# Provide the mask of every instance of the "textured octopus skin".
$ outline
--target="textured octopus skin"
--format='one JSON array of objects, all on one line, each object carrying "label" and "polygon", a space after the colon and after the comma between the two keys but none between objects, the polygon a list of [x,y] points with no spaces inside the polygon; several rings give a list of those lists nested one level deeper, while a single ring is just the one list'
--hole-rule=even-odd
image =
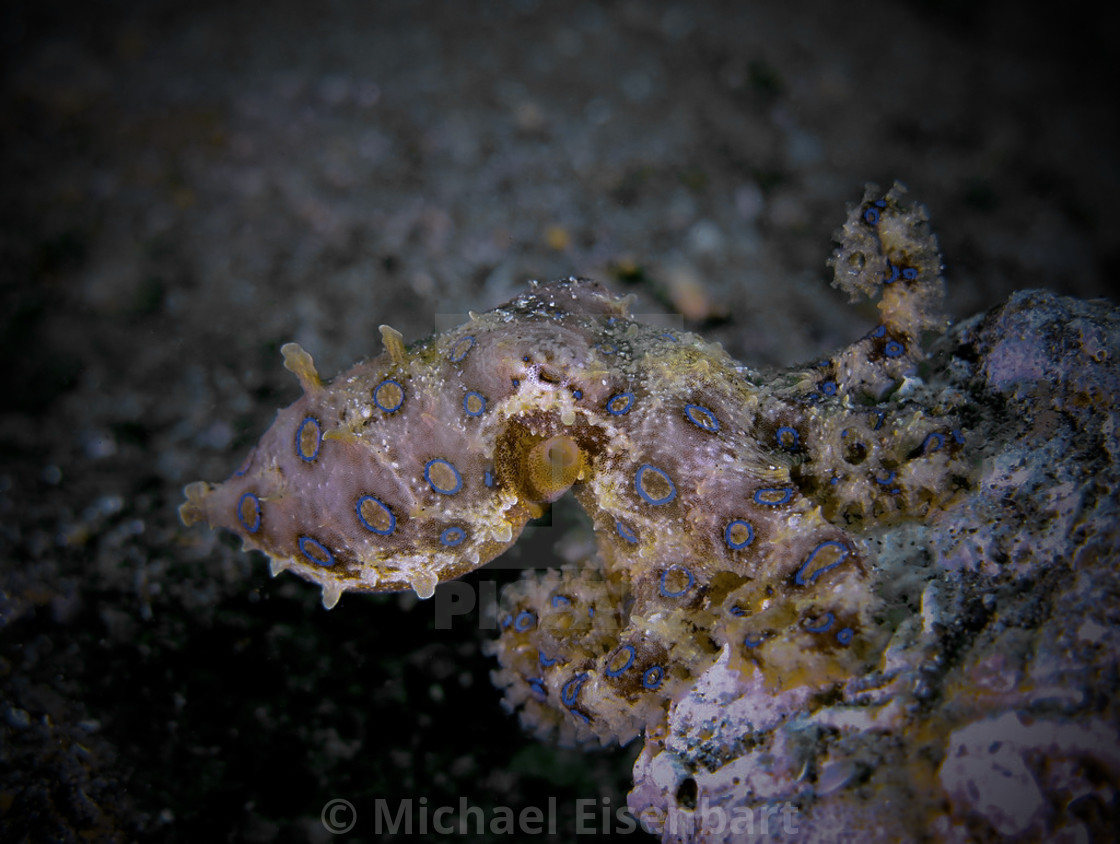
[{"label": "textured octopus skin", "polygon": [[181,519],[226,528],[271,558],[272,572],[290,570],[321,586],[324,606],[334,607],[343,591],[415,591],[421,598],[504,552],[530,521],[571,488],[593,522],[599,553],[579,566],[529,575],[503,592],[495,680],[528,728],[568,743],[626,741],[663,723],[667,703],[680,698],[725,649],[744,671],[759,666],[773,687],[821,689],[876,662],[889,632],[860,547],[883,521],[924,516],[968,484],[969,471],[955,407],[921,407],[908,400],[906,387],[922,361],[921,333],[944,328],[939,254],[922,208],[904,203],[898,184],[884,195],[871,185],[838,234],[834,283],[852,295],[880,295],[881,324],[843,351],[810,366],[768,375],[751,370],[691,333],[640,324],[629,316],[628,303],[594,281],[571,279],[543,285],[457,328],[406,347],[399,333],[382,325],[385,352],[323,384],[309,355],[293,343],[282,348],[286,366],[300,379],[304,396],[281,412],[240,469],[223,484],[188,484]]}]

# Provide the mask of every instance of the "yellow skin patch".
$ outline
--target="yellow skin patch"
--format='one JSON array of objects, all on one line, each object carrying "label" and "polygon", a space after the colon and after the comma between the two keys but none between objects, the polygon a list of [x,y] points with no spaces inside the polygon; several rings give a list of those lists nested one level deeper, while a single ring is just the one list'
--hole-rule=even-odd
[{"label": "yellow skin patch", "polygon": [[531,574],[503,594],[496,681],[529,728],[570,742],[627,740],[662,723],[666,710],[725,649],[741,671],[760,670],[774,689],[805,685],[826,688],[874,665],[891,630],[870,587],[862,535],[885,520],[925,516],[969,481],[954,408],[923,408],[896,393],[921,360],[918,333],[942,326],[940,259],[920,208],[904,204],[897,185],[884,195],[871,189],[849,216],[835,260],[837,283],[854,294],[883,292],[883,324],[850,347],[813,366],[763,376],[692,334],[639,324],[628,316],[628,303],[591,281],[573,279],[540,286],[463,326],[406,347],[400,334],[383,325],[384,353],[322,384],[310,355],[294,344],[283,346],[285,364],[300,380],[305,395],[279,414],[241,469],[222,484],[189,484],[181,519],[226,528],[271,557],[273,572],[289,570],[320,585],[328,608],[346,591],[413,591],[428,598],[437,584],[474,570],[509,548],[528,521],[571,488],[596,528],[598,554],[577,568]]}]

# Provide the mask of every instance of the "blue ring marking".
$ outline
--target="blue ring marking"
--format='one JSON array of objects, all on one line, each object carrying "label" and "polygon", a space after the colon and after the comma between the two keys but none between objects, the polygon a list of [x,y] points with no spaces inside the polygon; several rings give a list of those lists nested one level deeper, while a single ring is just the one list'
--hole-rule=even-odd
[{"label": "blue ring marking", "polygon": [[665,332],[658,336],[664,339],[674,342],[679,342],[679,339],[675,335]]},{"label": "blue ring marking", "polygon": [[492,488],[496,486],[496,482],[492,470],[486,469],[484,472],[484,483],[488,488]]},{"label": "blue ring marking", "polygon": [[[395,516],[391,510],[385,503],[370,495],[363,495],[357,500],[356,507],[357,518],[362,525],[366,529],[379,535],[386,536],[394,532],[396,525],[396,520]],[[383,530],[376,527],[367,521],[362,514],[362,506],[365,501],[370,501],[381,508],[389,516],[389,527]]]},{"label": "blue ring marking", "polygon": [[851,642],[855,632],[850,628],[846,627],[837,632],[836,637],[837,641],[842,645],[846,645]]},{"label": "blue ring marking", "polygon": [[900,271],[898,267],[894,265],[888,260],[887,265],[889,273],[884,273],[885,276],[884,281],[885,284],[891,284],[899,278]]},{"label": "blue ring marking", "polygon": [[[616,678],[626,671],[633,664],[636,654],[634,647],[630,645],[622,645],[615,653],[620,653],[624,651],[628,651],[628,658],[624,665],[616,669],[606,668],[604,673],[607,677]],[[608,659],[607,666],[614,660]]]},{"label": "blue ring marking", "polygon": [[[688,592],[695,583],[695,579],[690,570],[686,567],[678,564],[674,564],[663,571],[661,575],[659,590],[662,597],[678,597]],[[681,590],[673,592],[666,589],[666,578],[668,574],[675,570],[682,571],[688,576],[688,580],[686,584]]]},{"label": "blue ring marking", "polygon": [[[463,404],[464,410],[467,415],[473,417],[481,416],[486,411],[487,401],[485,397],[476,391],[470,391],[464,395]],[[480,408],[476,411],[472,412],[469,406],[469,401],[471,397],[475,397],[480,401]]]},{"label": "blue ring marking", "polygon": [[582,390],[576,389],[571,392],[573,397],[573,398],[577,400],[581,399],[583,396]]},{"label": "blue ring marking", "polygon": [[[615,416],[627,414],[632,407],[634,400],[634,396],[632,392],[626,392],[617,394],[608,399],[605,406],[608,413]],[[620,409],[615,410],[613,406],[618,399],[626,399],[626,404]]]},{"label": "blue ring marking", "polygon": [[[794,581],[798,586],[810,585],[823,573],[843,563],[850,554],[850,550],[840,542],[835,540],[829,540],[819,544],[809,555],[807,559],[795,574]],[[813,572],[806,578],[804,574],[820,551],[830,545],[839,548],[842,552],[838,559],[828,565]]]},{"label": "blue ring marking", "polygon": [[867,335],[870,338],[882,338],[886,333],[886,328],[885,324],[881,324],[872,331]]},{"label": "blue ring marking", "polygon": [[878,430],[881,428],[886,415],[887,415],[886,411],[876,411],[875,414],[877,418],[874,430]]},{"label": "blue ring marking", "polygon": [[249,453],[241,467],[233,473],[233,477],[240,477],[245,475],[248,471],[251,465],[256,452],[255,446]]},{"label": "blue ring marking", "polygon": [[[244,529],[250,533],[255,533],[261,528],[261,505],[259,497],[251,492],[245,492],[239,499],[237,504],[236,513],[238,520]],[[243,508],[245,500],[250,498],[253,502],[255,513],[255,518],[251,525],[246,522],[243,513]]]},{"label": "blue ring marking", "polygon": [[864,210],[863,217],[864,221],[870,225],[876,225],[880,218],[880,213],[878,209],[873,207],[870,207]]},{"label": "blue ring marking", "polygon": [[965,439],[963,435],[959,429],[954,429],[951,433],[952,437],[957,444],[964,445]]},{"label": "blue ring marking", "polygon": [[[940,433],[934,432],[930,432],[924,440],[921,447],[923,455],[938,451],[944,444],[944,438]],[[932,448],[929,446],[933,444]]]},{"label": "blue ring marking", "polygon": [[[405,391],[402,385],[394,379],[385,379],[376,386],[372,391],[372,398],[376,406],[384,412],[389,413],[393,413],[400,409],[403,404],[405,397]],[[396,404],[389,406],[382,403],[379,396],[381,389],[391,384],[400,390],[400,396]]]},{"label": "blue ring marking", "polygon": [[[295,449],[298,456],[306,462],[312,462],[316,459],[321,447],[322,439],[322,429],[320,423],[314,416],[308,415],[303,420],[297,430],[295,437]],[[302,441],[303,434],[305,427],[310,423],[315,427],[315,442],[313,452],[309,455],[305,454],[303,450]]]},{"label": "blue ring marking", "polygon": [[657,689],[661,684],[664,674],[664,670],[660,665],[655,665],[645,671],[642,677],[642,684],[646,689],[653,690]]},{"label": "blue ring marking", "polygon": [[832,612],[827,612],[824,616],[817,620],[816,626],[807,622],[805,628],[808,632],[815,633],[821,633],[826,632],[831,628],[836,618]]},{"label": "blue ring marking", "polygon": [[835,381],[830,380],[823,382],[819,385],[821,392],[828,396],[832,396],[836,394],[837,390],[837,385]]},{"label": "blue ring marking", "polygon": [[741,607],[737,605],[733,605],[728,609],[729,614],[735,617],[742,617],[746,615],[746,611]]},{"label": "blue ring marking", "polygon": [[449,547],[455,547],[462,543],[466,537],[465,531],[460,526],[452,526],[444,530],[440,536],[440,540],[443,545]]},{"label": "blue ring marking", "polygon": [[[298,540],[299,549],[305,558],[314,564],[324,567],[331,567],[335,562],[335,558],[329,549],[321,543],[314,539],[308,536],[300,536]],[[326,557],[326,561],[313,555],[309,549],[309,547]]]},{"label": "blue ring marking", "polygon": [[[799,434],[797,430],[790,426],[782,426],[777,429],[776,436],[776,440],[779,446],[787,450],[793,451],[797,449],[799,445]],[[782,441],[785,434],[786,441]]]},{"label": "blue ring marking", "polygon": [[[436,458],[431,460],[425,465],[424,474],[425,479],[429,484],[433,491],[447,495],[451,495],[460,491],[462,487],[462,479],[460,473],[452,463],[440,458]],[[432,464],[441,463],[448,467],[454,475],[455,479],[455,485],[452,489],[439,488],[433,481],[430,476],[430,471]]]},{"label": "blue ring marking", "polygon": [[457,341],[450,351],[447,358],[450,362],[457,363],[463,360],[475,345],[477,339],[472,335],[468,335]]},{"label": "blue ring marking", "polygon": [[884,347],[884,354],[890,358],[897,358],[904,354],[905,350],[904,345],[894,340],[890,340]]},{"label": "blue ring marking", "polygon": [[566,682],[561,691],[561,699],[565,706],[571,708],[575,703],[583,684],[588,679],[588,672],[582,672]]},{"label": "blue ring marking", "polygon": [[513,622],[514,630],[518,632],[525,632],[533,628],[536,624],[537,619],[535,613],[527,609],[523,609],[516,617]]},{"label": "blue ring marking", "polygon": [[896,473],[893,469],[884,478],[876,477],[874,478],[877,483],[885,486],[890,484],[894,480]]},{"label": "blue ring marking", "polygon": [[619,536],[631,543],[638,543],[638,537],[627,527],[620,521],[616,521],[616,530]]},{"label": "blue ring marking", "polygon": [[527,682],[530,688],[535,692],[543,699],[547,697],[547,692],[543,684],[543,678],[530,678]]},{"label": "blue ring marking", "polygon": [[[649,464],[642,464],[637,471],[635,477],[635,487],[640,497],[648,503],[655,505],[660,505],[669,503],[675,498],[676,494],[675,486],[667,474],[662,470]],[[662,477],[669,486],[669,492],[665,497],[658,499],[654,499],[645,492],[642,487],[642,477],[647,470],[655,473]]]},{"label": "blue ring marking", "polygon": [[[753,526],[745,520],[741,519],[735,519],[728,523],[725,529],[725,541],[729,548],[733,550],[739,550],[748,546],[753,542],[754,536]],[[743,525],[747,530],[747,537],[742,542],[736,543],[732,538],[732,529],[738,525]]]},{"label": "blue ring marking", "polygon": [[606,341],[602,341],[597,343],[594,348],[608,355],[613,355],[618,353],[618,347],[613,343]]},{"label": "blue ring marking", "polygon": [[917,278],[919,274],[919,272],[916,268],[909,267],[902,269],[901,274],[904,279],[909,280],[913,280]]},{"label": "blue ring marking", "polygon": [[[717,432],[721,429],[718,419],[711,410],[703,406],[695,404],[687,404],[685,407],[685,414],[688,419],[699,428],[709,432]],[[698,414],[701,418],[697,418],[694,413]]]},{"label": "blue ring marking", "polygon": [[744,639],[744,645],[749,648],[755,648],[762,644],[767,637],[761,633],[758,638],[752,641],[751,635],[749,633]]},{"label": "blue ring marking", "polygon": [[[767,506],[779,506],[787,503],[793,498],[793,490],[790,488],[762,488],[755,491],[753,498],[755,503]],[[763,496],[769,493],[781,493],[781,498],[777,500],[766,500]]]},{"label": "blue ring marking", "polygon": [[550,602],[552,607],[565,606],[571,606],[571,599],[563,595],[553,595]]},{"label": "blue ring marking", "polygon": [[546,657],[542,650],[538,649],[538,658],[539,664],[543,667],[549,667],[559,662],[559,657],[551,658]]}]

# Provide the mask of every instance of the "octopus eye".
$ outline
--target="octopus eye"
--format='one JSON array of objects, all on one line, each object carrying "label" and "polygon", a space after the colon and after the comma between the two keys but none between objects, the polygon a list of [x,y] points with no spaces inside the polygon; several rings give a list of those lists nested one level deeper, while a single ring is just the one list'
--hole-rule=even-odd
[{"label": "octopus eye", "polygon": [[575,440],[567,436],[559,435],[537,443],[527,454],[525,460],[525,471],[531,485],[542,500],[555,500],[572,486],[578,479],[584,463],[584,456]]}]

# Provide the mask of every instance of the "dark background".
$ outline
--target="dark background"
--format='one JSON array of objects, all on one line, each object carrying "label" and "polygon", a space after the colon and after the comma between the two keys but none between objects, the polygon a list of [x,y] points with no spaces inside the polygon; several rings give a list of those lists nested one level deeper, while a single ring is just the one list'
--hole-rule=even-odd
[{"label": "dark background", "polygon": [[[3,80],[0,121],[0,707],[0,820],[11,839],[329,840],[318,819],[324,803],[348,798],[360,814],[349,840],[372,840],[374,800],[428,797],[429,805],[540,806],[557,797],[560,829],[572,830],[575,799],[624,801],[635,747],[600,754],[555,750],[528,739],[499,707],[476,618],[437,631],[431,606],[400,596],[347,596],[327,614],[315,589],[288,575],[270,581],[263,558],[239,553],[232,539],[180,526],[175,514],[184,482],[225,478],[297,387],[277,352],[286,340],[304,344],[327,376],[380,349],[377,325],[389,322],[413,341],[462,314],[499,305],[532,279],[587,274],[637,295],[636,312],[683,312],[685,323],[756,367],[807,360],[856,338],[875,322],[870,306],[847,307],[827,283],[830,236],[867,181],[903,180],[928,208],[944,249],[950,313],[960,319],[1029,286],[1090,298],[1113,290],[1118,260],[1116,92],[1104,85],[1117,37],[1116,11],[987,2],[750,3],[340,2],[7,3],[1,13]],[[552,541],[580,529],[540,528],[511,564],[549,564]],[[476,573],[471,582],[517,576],[509,569]]]}]

